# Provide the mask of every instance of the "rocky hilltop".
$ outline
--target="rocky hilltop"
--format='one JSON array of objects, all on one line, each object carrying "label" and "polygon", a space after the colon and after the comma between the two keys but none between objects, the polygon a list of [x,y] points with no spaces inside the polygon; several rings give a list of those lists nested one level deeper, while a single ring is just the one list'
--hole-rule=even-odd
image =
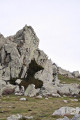
[{"label": "rocky hilltop", "polygon": [[[24,83],[25,89],[30,84],[35,84],[36,88],[41,88],[42,86],[46,86],[47,88],[47,84],[50,84],[50,87],[52,84],[56,84],[56,81],[58,81],[57,76],[57,69],[56,65],[53,64],[51,60],[49,60],[47,56],[43,51],[38,48],[39,42],[39,40],[36,34],[31,26],[27,26],[27,24],[25,27],[17,32],[16,35],[10,36],[6,38],[1,34],[0,35],[0,84],[1,88],[7,85],[11,84],[16,85],[15,81],[17,80],[15,79],[20,79],[24,81],[22,84]],[[39,81],[39,85],[37,85],[38,83]],[[25,85],[26,83],[27,85],[27,86]]]},{"label": "rocky hilltop", "polygon": [[27,26],[27,25],[20,30],[14,35],[6,38],[1,34],[0,35],[0,95],[4,94],[8,94],[14,92],[16,93],[14,94],[22,94],[31,96],[40,95],[58,95],[59,97],[59,94],[79,94],[80,90],[79,87],[80,86],[76,84],[75,86],[74,84],[68,85],[60,84],[58,78],[58,71],[60,75],[61,74],[66,74],[70,76],[68,77],[76,77],[80,76],[78,72],[77,73],[73,72],[73,74],[67,72],[60,68],[58,68],[56,64],[52,62],[44,52],[38,48],[39,42],[39,40],[36,34],[31,26]]}]

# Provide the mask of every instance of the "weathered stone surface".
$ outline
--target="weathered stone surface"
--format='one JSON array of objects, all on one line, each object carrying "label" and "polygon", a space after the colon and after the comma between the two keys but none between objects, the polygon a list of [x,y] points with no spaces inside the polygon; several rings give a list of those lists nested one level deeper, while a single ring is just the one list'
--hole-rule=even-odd
[{"label": "weathered stone surface", "polygon": [[[22,86],[26,86],[24,88],[26,89],[25,94],[28,95],[27,90],[29,91],[27,87],[30,84],[34,84],[34,80],[35,82],[35,87],[37,83],[37,85],[39,89],[36,89],[33,87],[30,89],[33,94],[29,96],[35,96],[36,95],[38,91],[39,95],[44,95],[44,96],[48,95],[57,94],[58,91],[63,94],[67,93],[68,94],[78,94],[80,91],[78,88],[77,90],[77,86],[73,85],[68,87],[68,85],[60,85],[60,82],[58,78],[58,72],[63,75],[68,75],[68,77],[71,77],[78,76],[78,73],[73,73],[75,74],[74,76],[68,71],[61,69],[63,68],[58,68],[56,64],[52,62],[44,52],[38,48],[39,42],[39,40],[36,34],[31,26],[28,26],[26,25],[14,35],[6,38],[2,35],[0,33],[0,80],[5,82],[5,85],[9,83],[8,82],[15,85],[15,83],[19,84],[20,88]],[[16,86],[15,92],[16,96],[18,94],[22,95],[23,94],[24,90],[22,89],[23,92],[21,92]],[[38,85],[38,81],[41,81],[41,85]],[[21,84],[23,80],[26,81],[21,85]],[[22,80],[20,84],[19,78],[20,79]],[[14,81],[17,79],[18,79],[16,82]],[[1,90],[2,88],[0,87],[0,88]],[[31,89],[34,88],[33,89],[32,91]],[[28,82],[29,84],[26,83]]]},{"label": "weathered stone surface", "polygon": [[71,120],[80,120],[80,114],[76,114]]},{"label": "weathered stone surface", "polygon": [[57,72],[56,68],[57,70],[56,66],[54,66],[52,65],[52,61],[50,60],[46,60],[45,66],[43,70],[41,70],[35,74],[35,78],[38,79],[42,80],[44,84],[48,85],[45,83],[50,83],[54,82],[55,85],[56,83],[59,84],[59,81],[57,77]]},{"label": "weathered stone surface", "polygon": [[18,85],[16,85],[15,90],[15,94],[20,92],[20,89]]},{"label": "weathered stone surface", "polygon": [[25,89],[24,91],[24,86],[19,87],[17,84],[15,87],[15,92],[14,90],[15,95],[24,95]]},{"label": "weathered stone surface", "polygon": [[74,77],[79,77],[80,76],[79,71],[75,71],[72,73]]},{"label": "weathered stone surface", "polygon": [[78,102],[78,99],[71,99],[71,101]]},{"label": "weathered stone surface", "polygon": [[14,82],[19,85],[20,84],[22,80],[20,79],[18,79]]},{"label": "weathered stone surface", "polygon": [[57,89],[58,93],[62,94],[71,95],[78,95],[80,91],[80,89],[77,87],[80,85],[76,84],[62,84],[58,86]]},{"label": "weathered stone surface", "polygon": [[2,34],[0,34],[0,50],[2,47],[6,42],[6,40]]},{"label": "weathered stone surface", "polygon": [[68,103],[68,101],[67,100],[63,100],[64,103]]},{"label": "weathered stone surface", "polygon": [[58,120],[80,120],[80,114],[76,114],[72,119],[67,118],[69,117],[64,116],[64,118],[55,119]]},{"label": "weathered stone surface", "polygon": [[16,114],[18,115],[11,115],[11,116],[6,119],[8,120],[18,120],[22,118],[22,115]]},{"label": "weathered stone surface", "polygon": [[7,85],[1,89],[2,93],[2,95],[8,95],[14,93],[15,86],[11,85]]},{"label": "weathered stone surface", "polygon": [[30,116],[23,116],[19,114],[15,115],[11,115],[10,117],[7,117],[7,120],[18,120],[23,119],[21,120],[26,119],[33,119],[33,116],[28,117]]},{"label": "weathered stone surface", "polygon": [[6,85],[6,82],[2,80],[0,80],[0,96],[2,96],[3,90],[3,89]]},{"label": "weathered stone surface", "polygon": [[52,94],[57,94],[57,86],[52,85],[54,84],[47,83],[46,84],[45,83],[39,92],[40,95],[45,96],[49,96],[47,95],[51,96],[50,95],[52,96]]},{"label": "weathered stone surface", "polygon": [[70,120],[68,117],[64,116],[64,118],[55,119],[58,120]]},{"label": "weathered stone surface", "polygon": [[61,108],[55,111],[52,115],[58,115],[62,116],[67,115],[72,115],[79,114],[80,110],[80,108],[78,107],[75,108],[71,107],[61,107]]},{"label": "weathered stone surface", "polygon": [[43,96],[39,95],[35,97],[41,99],[42,97]]},{"label": "weathered stone surface", "polygon": [[70,78],[73,78],[74,77],[72,73],[68,71],[63,69],[60,67],[58,67],[58,74],[60,74],[66,76]]},{"label": "weathered stone surface", "polygon": [[30,96],[31,97],[36,96],[36,95],[39,91],[39,89],[35,89],[35,85],[34,84],[30,84],[32,85],[29,85],[25,91],[24,95],[26,96]]},{"label": "weathered stone surface", "polygon": [[56,94],[52,94],[52,97],[61,97],[58,93]]},{"label": "weathered stone surface", "polygon": [[26,98],[20,98],[20,101],[26,101]]}]

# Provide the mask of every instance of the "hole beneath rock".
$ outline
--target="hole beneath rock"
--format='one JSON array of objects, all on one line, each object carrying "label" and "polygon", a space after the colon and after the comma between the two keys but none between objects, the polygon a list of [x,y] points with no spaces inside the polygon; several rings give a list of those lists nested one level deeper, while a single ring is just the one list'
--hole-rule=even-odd
[{"label": "hole beneath rock", "polygon": [[15,85],[15,83],[16,79],[20,79],[23,81],[20,83],[20,87],[23,86],[24,86],[25,90],[27,88],[29,84],[34,84],[35,86],[35,88],[41,88],[43,86],[43,82],[41,80],[35,79],[34,74],[35,76],[35,73],[43,69],[43,67],[37,64],[35,60],[31,60],[31,64],[30,62],[29,67],[27,71],[27,77],[25,78],[21,78],[21,76],[18,78],[12,78],[10,82],[10,83]]}]

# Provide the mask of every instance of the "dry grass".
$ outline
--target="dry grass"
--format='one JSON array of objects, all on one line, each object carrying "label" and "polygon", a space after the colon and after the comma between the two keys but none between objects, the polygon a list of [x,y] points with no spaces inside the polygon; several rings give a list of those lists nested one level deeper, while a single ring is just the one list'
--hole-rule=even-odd
[{"label": "dry grass", "polygon": [[[32,116],[35,118],[32,120],[57,120],[55,119],[61,116],[52,116],[52,113],[57,109],[63,106],[79,107],[80,107],[80,100],[77,102],[73,102],[70,100],[74,98],[65,97],[65,98],[64,97],[58,98],[50,98],[47,100],[44,98],[40,99],[34,98],[36,97],[32,98],[26,97],[27,99],[27,101],[22,101],[18,100],[22,97],[20,96],[3,96],[5,97],[1,97],[0,100],[0,119],[2,120],[6,120],[6,118],[12,114],[21,114],[27,116]],[[67,102],[69,103],[64,103],[63,100],[65,99],[69,101]]]}]

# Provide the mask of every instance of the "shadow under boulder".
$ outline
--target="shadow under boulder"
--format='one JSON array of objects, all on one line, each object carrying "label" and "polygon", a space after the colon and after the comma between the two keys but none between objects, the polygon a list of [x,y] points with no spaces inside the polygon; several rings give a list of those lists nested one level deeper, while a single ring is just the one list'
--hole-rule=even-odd
[{"label": "shadow under boulder", "polygon": [[25,78],[19,78],[21,77],[17,78],[11,78],[10,83],[14,85],[16,85],[15,81],[17,80],[15,79],[21,79],[22,80],[20,84],[19,83],[19,87],[24,86],[25,89],[29,86],[27,85],[34,84],[36,89],[39,88],[41,88],[43,86],[43,82],[41,80],[35,79],[34,74],[35,76],[35,73],[43,69],[43,67],[37,64],[35,60],[36,59],[30,61],[32,62],[30,63],[27,71],[27,77]]}]

